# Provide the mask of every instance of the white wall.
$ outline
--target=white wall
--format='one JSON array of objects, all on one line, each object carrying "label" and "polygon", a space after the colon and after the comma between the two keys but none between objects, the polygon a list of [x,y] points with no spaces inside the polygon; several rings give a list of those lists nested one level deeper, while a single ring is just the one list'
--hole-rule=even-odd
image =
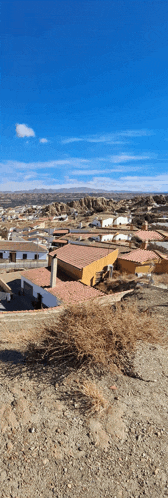
[{"label": "white wall", "polygon": [[8,259],[9,257],[9,251],[4,252],[6,251],[0,251],[1,252],[3,253],[3,259]]},{"label": "white wall", "polygon": [[122,216],[117,216],[119,217],[115,218],[114,223],[114,225],[121,225],[119,224],[123,225],[128,224],[132,222],[132,217]]},{"label": "white wall", "polygon": [[[38,254],[39,256],[39,260],[46,260],[47,258],[47,250],[46,253],[41,253],[37,251],[38,252],[31,252],[26,250],[26,248],[25,247],[25,251],[16,251],[16,260],[23,260],[23,254],[27,254],[27,259],[30,260],[34,260],[35,258],[35,254],[39,253]],[[3,254],[3,259],[8,259],[11,251],[6,251],[0,250]]]},{"label": "white wall", "polygon": [[102,221],[102,228],[105,227],[114,225],[113,224],[113,218],[108,218],[103,220]]},{"label": "white wall", "polygon": [[103,242],[113,240],[114,234],[106,234],[101,236],[101,241]]},{"label": "white wall", "polygon": [[131,240],[131,236],[128,234],[129,235],[125,234],[118,234],[114,236],[114,240]]},{"label": "white wall", "polygon": [[54,307],[59,305],[59,301],[56,296],[55,296],[48,292],[44,289],[42,287],[38,286],[30,281],[30,280],[22,276],[21,277],[21,287],[23,290],[24,286],[24,281],[26,282],[33,287],[33,295],[36,299],[38,293],[42,295],[42,303],[48,307]]},{"label": "white wall", "polygon": [[39,256],[39,260],[46,260],[47,258],[47,250],[46,253],[40,253],[38,252],[39,251],[35,252],[26,251],[26,249],[25,247],[25,251],[19,252],[18,250],[16,253],[16,259],[18,260],[23,259],[23,254],[27,254],[27,259],[30,260],[34,260],[35,258],[35,254],[39,253],[38,254]]}]

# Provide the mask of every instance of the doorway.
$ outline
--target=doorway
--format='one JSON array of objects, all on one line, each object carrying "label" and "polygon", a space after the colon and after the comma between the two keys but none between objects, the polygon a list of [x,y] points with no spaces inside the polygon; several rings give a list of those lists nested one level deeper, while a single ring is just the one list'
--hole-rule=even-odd
[{"label": "doorway", "polygon": [[10,262],[14,262],[15,264],[16,260],[16,252],[10,252],[9,254],[9,258]]}]

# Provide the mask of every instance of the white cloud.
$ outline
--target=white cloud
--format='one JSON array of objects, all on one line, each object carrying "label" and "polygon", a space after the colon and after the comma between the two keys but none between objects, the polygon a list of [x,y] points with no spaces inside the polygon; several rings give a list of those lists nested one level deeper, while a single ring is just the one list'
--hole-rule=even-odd
[{"label": "white cloud", "polygon": [[111,162],[115,163],[119,163],[133,161],[150,159],[150,156],[140,155],[134,155],[126,154],[122,153],[122,154],[111,156],[109,158]]},{"label": "white cloud", "polygon": [[46,138],[42,138],[38,140],[40,141],[38,142],[43,143],[48,143],[48,140]]},{"label": "white cloud", "polygon": [[0,171],[1,169],[4,174],[5,171],[9,171],[13,172],[19,170],[25,170],[26,172],[30,170],[42,169],[57,168],[66,166],[73,167],[80,167],[83,165],[89,164],[91,160],[87,160],[82,158],[75,158],[71,157],[66,159],[61,159],[50,161],[40,162],[42,161],[34,162],[27,162],[29,163],[24,162],[8,160],[9,161],[0,162]]},{"label": "white cloud", "polygon": [[16,133],[19,138],[28,137],[35,137],[35,133],[33,129],[28,127],[27,125],[23,124],[16,124]]},{"label": "white cloud", "polygon": [[127,130],[119,132],[118,135],[122,136],[135,137],[147,136],[151,136],[155,133],[151,130],[142,129],[140,130]]},{"label": "white cloud", "polygon": [[79,142],[98,143],[119,144],[122,144],[126,142],[122,140],[119,140],[115,134],[106,134],[104,135],[97,135],[81,137],[68,137],[64,139],[61,140],[62,145],[63,144],[67,144],[75,142]]},{"label": "white cloud", "polygon": [[68,137],[70,138],[63,139],[60,141],[64,144],[67,144],[75,142],[85,141],[84,140],[83,138],[73,137]]},{"label": "white cloud", "polygon": [[131,138],[149,136],[153,135],[153,131],[147,130],[141,129],[143,130],[127,130],[111,133],[100,134],[81,136],[83,137],[68,137],[61,140],[62,145],[63,144],[67,144],[75,142],[80,142],[97,143],[118,144],[123,144],[127,142],[126,138]]},{"label": "white cloud", "polygon": [[75,169],[71,171],[71,175],[84,176],[82,175],[86,176],[86,175],[90,176],[98,174],[99,175],[105,174],[118,173],[120,172],[125,173],[128,171],[136,171],[140,169],[141,168],[137,166],[133,166],[129,165],[131,166],[117,166],[117,167],[112,169],[112,168],[95,169],[89,168],[91,169],[78,169],[80,170]]}]

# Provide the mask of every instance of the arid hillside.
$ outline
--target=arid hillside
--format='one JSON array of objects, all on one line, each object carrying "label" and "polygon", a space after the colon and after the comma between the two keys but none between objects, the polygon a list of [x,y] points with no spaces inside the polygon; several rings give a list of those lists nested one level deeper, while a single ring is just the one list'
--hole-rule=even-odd
[{"label": "arid hillside", "polygon": [[[167,290],[144,287],[134,292],[134,297],[127,297],[118,309],[117,320],[114,319],[117,308],[101,312],[92,321],[90,314],[82,316],[77,309],[74,314],[62,316],[60,329],[58,314],[50,313],[20,314],[20,323],[14,314],[0,317],[1,337],[0,367],[1,383],[0,405],[1,447],[1,498],[21,498],[38,497],[49,498],[92,497],[141,498],[145,496],[155,498],[168,496],[167,466],[168,462],[168,424],[167,419],[168,401],[167,335],[168,315]],[[94,326],[97,339],[93,350]],[[141,324],[138,321],[139,313],[142,318]],[[124,305],[123,315],[119,312]],[[111,343],[110,334],[114,337]],[[134,314],[134,330],[132,327]],[[105,325],[103,330],[101,319]]]}]

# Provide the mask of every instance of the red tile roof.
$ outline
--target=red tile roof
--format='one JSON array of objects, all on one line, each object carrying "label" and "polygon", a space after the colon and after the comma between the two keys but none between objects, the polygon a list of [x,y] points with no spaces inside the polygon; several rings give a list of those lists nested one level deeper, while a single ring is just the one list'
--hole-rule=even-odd
[{"label": "red tile roof", "polygon": [[51,272],[46,268],[39,268],[35,269],[29,270],[22,272],[22,276],[26,278],[31,282],[40,287],[42,287],[48,292],[54,295],[66,304],[72,304],[85,301],[104,295],[103,293],[91,287],[84,285],[77,281],[62,281],[57,276],[56,282],[56,286],[50,289],[50,278]]},{"label": "red tile roof", "polygon": [[3,250],[15,251],[15,252],[19,251],[24,252],[29,252],[40,253],[38,252],[46,253],[47,251],[47,249],[39,244],[37,244],[33,242],[28,242],[26,241],[22,242],[20,241],[16,242],[4,240],[0,240],[0,251]]},{"label": "red tile roof", "polygon": [[64,244],[67,244],[67,240],[66,240],[62,238],[55,238],[57,239],[53,239],[52,243],[53,242]]},{"label": "red tile roof", "polygon": [[43,267],[41,268],[26,270],[22,272],[22,276],[29,279],[30,280],[35,284],[39,286],[44,287],[50,286],[50,272],[47,268],[43,268]]},{"label": "red tile roof", "polygon": [[83,246],[75,244],[67,244],[67,245],[63,247],[58,249],[54,252],[59,260],[69,264],[79,269],[81,269],[87,266],[93,262],[98,260],[107,256],[108,254],[114,252],[106,248],[87,246]]},{"label": "red tile roof", "polygon": [[137,237],[143,241],[158,240],[163,240],[163,239],[162,235],[158,232],[156,231],[140,230],[136,232],[135,235]]},{"label": "red tile roof", "polygon": [[56,287],[48,289],[47,290],[54,295],[55,295],[62,301],[67,304],[74,304],[78,302],[81,302],[96,298],[104,295],[102,292],[97,290],[92,287],[91,287],[84,285],[78,281],[77,282],[73,281],[65,281],[67,282],[58,281],[57,277]]},{"label": "red tile roof", "polygon": [[158,255],[153,251],[150,251],[141,249],[137,249],[133,251],[132,251],[129,253],[119,256],[119,259],[126,260],[138,263],[142,263],[148,261],[159,259]]}]

